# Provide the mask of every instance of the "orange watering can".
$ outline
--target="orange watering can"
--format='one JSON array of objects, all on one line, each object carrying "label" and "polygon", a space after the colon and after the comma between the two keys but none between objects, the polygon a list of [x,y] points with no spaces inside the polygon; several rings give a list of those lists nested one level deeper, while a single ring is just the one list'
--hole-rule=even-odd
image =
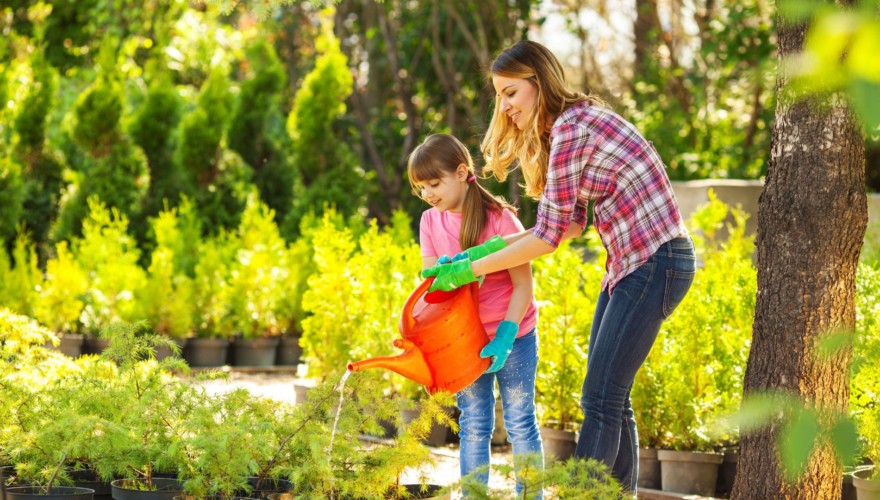
[{"label": "orange watering can", "polygon": [[418,286],[405,303],[399,327],[402,338],[394,340],[393,345],[404,350],[400,355],[392,357],[377,357],[349,364],[348,371],[358,371],[371,368],[386,368],[425,386],[431,394],[439,391],[458,392],[474,382],[490,366],[490,359],[480,357],[479,353],[489,340],[479,316],[478,300],[478,285],[473,283],[449,292],[439,290],[428,293],[428,289],[435,278],[430,276]]}]

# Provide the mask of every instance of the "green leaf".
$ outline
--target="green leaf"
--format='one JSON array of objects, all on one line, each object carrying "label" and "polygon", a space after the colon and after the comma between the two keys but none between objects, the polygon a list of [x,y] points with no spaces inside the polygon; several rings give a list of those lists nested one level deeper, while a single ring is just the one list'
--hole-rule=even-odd
[{"label": "green leaf", "polygon": [[780,449],[780,456],[785,474],[792,478],[798,476],[803,470],[814,447],[819,430],[819,424],[816,414],[809,410],[803,410],[797,413],[792,421],[782,432],[779,443]]},{"label": "green leaf", "polygon": [[778,9],[781,16],[787,20],[794,22],[806,20],[814,14],[821,3],[814,0],[783,0],[778,3]]},{"label": "green leaf", "polygon": [[867,130],[874,133],[880,132],[880,83],[873,82],[860,78],[853,78],[850,84],[850,94],[855,110],[863,122]]},{"label": "green leaf", "polygon": [[854,421],[847,416],[843,415],[836,423],[831,430],[831,438],[835,452],[843,463],[847,464],[851,463],[858,452],[858,432]]}]

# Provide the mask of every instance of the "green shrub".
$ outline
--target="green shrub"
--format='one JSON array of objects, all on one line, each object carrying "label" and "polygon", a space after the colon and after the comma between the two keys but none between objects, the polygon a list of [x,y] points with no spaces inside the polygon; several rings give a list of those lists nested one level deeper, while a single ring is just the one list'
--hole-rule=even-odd
[{"label": "green shrub", "polygon": [[278,335],[287,331],[293,318],[279,316],[281,312],[288,309],[287,303],[291,301],[289,283],[292,265],[288,260],[290,253],[284,240],[280,235],[274,219],[274,212],[260,201],[257,192],[253,191],[243,214],[236,234],[237,242],[236,255],[229,270],[229,281],[231,302],[230,306],[236,331],[244,338],[252,338]]},{"label": "green shrub", "polygon": [[146,213],[151,216],[159,212],[163,205],[163,200],[167,200],[172,207],[177,205],[182,194],[193,195],[194,186],[190,177],[186,175],[184,170],[177,167],[173,161],[173,136],[180,120],[182,109],[182,99],[166,73],[156,73],[152,79],[144,101],[134,114],[132,121],[128,128],[129,133],[134,143],[141,147],[146,156],[149,170],[150,182]]},{"label": "green shrub", "polygon": [[231,287],[229,283],[230,269],[238,248],[232,236],[222,231],[216,236],[204,239],[197,246],[198,260],[194,268],[194,277],[193,320],[196,336],[206,338],[231,338],[234,332],[234,325],[231,313]]},{"label": "green shrub", "polygon": [[55,256],[47,261],[46,265],[45,278],[40,286],[33,308],[34,317],[46,326],[59,333],[74,333],[79,331],[79,320],[85,305],[84,301],[89,285],[86,273],[78,264],[69,250],[67,242],[60,242],[55,248]]},{"label": "green shrub", "polygon": [[856,329],[853,353],[852,374],[850,381],[850,412],[856,422],[860,439],[861,456],[875,464],[880,463],[880,367],[877,362],[880,357],[880,265],[870,265],[863,263],[859,266],[856,278]]},{"label": "green shrub", "polygon": [[18,223],[23,211],[23,205],[26,195],[25,187],[22,177],[21,165],[9,156],[0,155],[0,206],[4,207],[0,213],[0,241],[11,241],[15,234]]},{"label": "green shrub", "polygon": [[90,198],[89,202],[90,214],[83,224],[83,236],[74,240],[71,246],[75,261],[88,276],[89,288],[86,293],[81,321],[86,332],[94,334],[120,321],[133,322],[142,319],[142,311],[137,300],[146,285],[146,273],[138,264],[140,253],[134,240],[127,232],[128,219],[116,209],[109,208],[96,198]]},{"label": "green shrub", "polygon": [[287,145],[281,142],[283,132],[283,118],[279,112],[281,95],[286,83],[286,72],[271,44],[262,39],[257,39],[247,48],[245,59],[249,76],[241,83],[235,113],[231,119],[228,134],[229,147],[238,153],[253,170],[255,183],[259,189],[261,199],[276,212],[276,221],[282,221],[293,201],[294,172],[283,149]]},{"label": "green shrub", "polygon": [[353,81],[344,55],[339,47],[339,43],[328,29],[317,42],[322,54],[316,59],[315,67],[305,78],[295,97],[292,109],[287,122],[287,130],[292,141],[294,167],[298,175],[293,208],[284,223],[286,230],[296,230],[304,216],[311,211],[319,211],[324,204],[329,204],[345,216],[352,215],[363,207],[371,178],[359,167],[356,155],[337,129],[338,122],[345,112],[345,99],[352,91]]},{"label": "green shrub", "polygon": [[34,246],[25,233],[20,233],[15,241],[12,253],[12,266],[9,261],[4,250],[0,250],[0,300],[0,306],[5,306],[20,314],[32,316],[35,297],[43,279],[38,263],[36,252]]},{"label": "green shrub", "polygon": [[[303,332],[301,342],[310,376],[322,379],[344,370],[348,362],[375,356],[400,353],[390,343],[399,336],[397,327],[404,302],[417,286],[420,267],[419,252],[413,240],[402,242],[393,239],[400,234],[400,228],[389,233],[380,232],[374,221],[359,238],[348,227],[340,227],[330,214],[325,214],[319,227],[308,233],[314,247],[315,272],[308,277],[308,288],[303,297],[303,309],[307,315],[302,322]],[[408,225],[406,219],[397,222]]]},{"label": "green shrub", "polygon": [[[193,285],[191,277],[186,274],[180,263],[182,258],[192,258],[192,254],[183,257],[180,253],[193,250],[184,239],[184,234],[179,227],[177,209],[167,209],[152,220],[152,226],[156,239],[156,245],[152,252],[145,287],[140,299],[144,317],[153,327],[158,334],[179,339],[185,338],[193,332]],[[183,208],[189,210],[188,202]]]}]

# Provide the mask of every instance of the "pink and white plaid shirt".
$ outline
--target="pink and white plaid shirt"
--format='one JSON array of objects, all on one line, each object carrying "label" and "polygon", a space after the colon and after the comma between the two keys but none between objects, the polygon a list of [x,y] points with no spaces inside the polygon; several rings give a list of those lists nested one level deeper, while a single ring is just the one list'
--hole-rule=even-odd
[{"label": "pink and white plaid shirt", "polygon": [[688,233],[683,223],[663,162],[653,146],[631,124],[615,113],[602,107],[583,102],[572,106],[561,114],[554,123],[550,136],[551,146],[546,186],[538,206],[537,221],[531,233],[556,248],[572,220],[582,226],[586,225],[588,201],[594,200],[594,224],[608,253],[602,286],[611,292],[617,283],[648,260],[663,243]]}]

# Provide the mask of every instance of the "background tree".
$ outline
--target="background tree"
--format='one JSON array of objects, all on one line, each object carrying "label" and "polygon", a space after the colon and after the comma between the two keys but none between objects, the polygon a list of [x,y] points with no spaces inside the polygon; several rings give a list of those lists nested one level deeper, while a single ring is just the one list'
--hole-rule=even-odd
[{"label": "background tree", "polygon": [[[819,340],[829,332],[854,330],[855,322],[855,274],[867,222],[863,130],[841,93],[806,94],[792,83],[792,71],[783,65],[777,79],[777,105],[767,179],[759,204],[757,242],[758,288],[752,346],[744,383],[745,395],[767,392],[781,392],[802,399],[808,408],[832,412],[845,412],[849,401],[848,376],[852,348],[842,350],[830,357],[817,356]],[[743,436],[732,498],[839,498],[841,466],[829,442],[820,440],[799,477],[787,478],[779,466],[777,448],[780,425],[771,425],[766,429]],[[780,60],[803,52],[808,23],[780,17],[778,31]]]}]

